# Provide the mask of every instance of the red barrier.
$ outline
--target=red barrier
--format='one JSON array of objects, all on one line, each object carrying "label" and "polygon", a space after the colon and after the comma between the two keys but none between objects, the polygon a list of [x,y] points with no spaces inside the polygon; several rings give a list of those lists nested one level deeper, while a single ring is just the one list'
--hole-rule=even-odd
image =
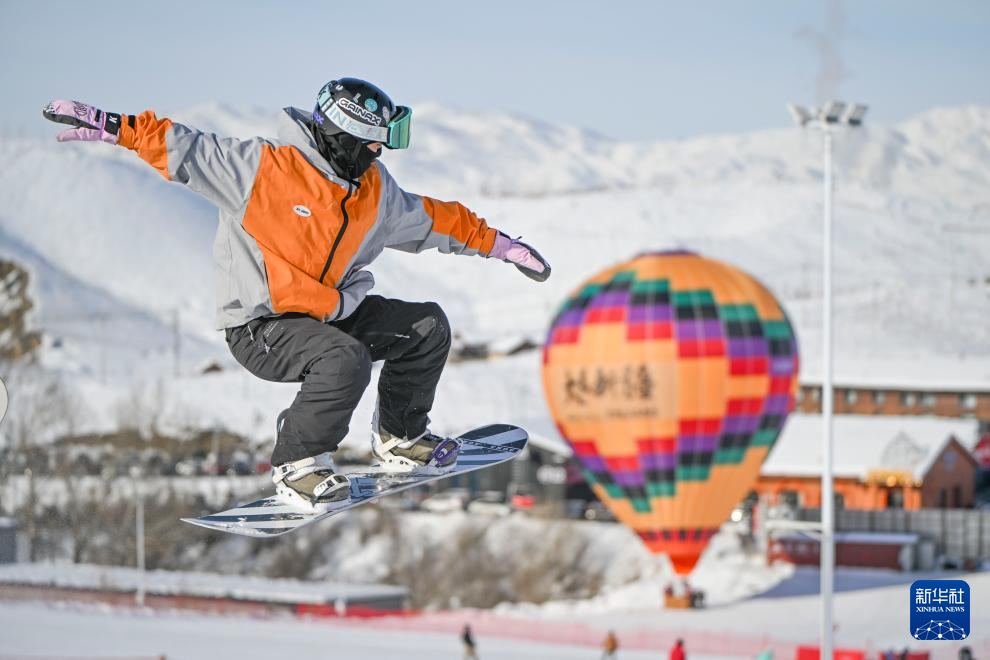
[{"label": "red barrier", "polygon": [[[833,656],[834,660],[865,660],[865,651],[849,649],[833,649]],[[820,656],[820,648],[817,646],[798,646],[796,652],[796,660],[819,660]]]},{"label": "red barrier", "polygon": [[300,616],[342,618],[356,618],[361,619],[391,617],[415,617],[420,615],[419,611],[407,610],[395,610],[377,609],[365,606],[355,605],[348,605],[340,610],[334,604],[296,604],[295,613]]}]

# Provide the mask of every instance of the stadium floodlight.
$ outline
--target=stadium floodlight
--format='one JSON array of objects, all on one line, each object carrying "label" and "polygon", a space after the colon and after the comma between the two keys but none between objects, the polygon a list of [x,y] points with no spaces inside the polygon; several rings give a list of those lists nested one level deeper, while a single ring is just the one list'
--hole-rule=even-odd
[{"label": "stadium floodlight", "polygon": [[822,108],[819,115],[821,120],[828,124],[832,124],[839,123],[843,115],[843,112],[846,106],[844,102],[832,100],[826,103]]},{"label": "stadium floodlight", "polygon": [[859,126],[863,123],[863,118],[868,109],[867,104],[857,103],[848,104],[842,101],[833,100],[826,103],[819,108],[813,107],[807,107],[789,102],[787,109],[796,125],[803,127],[807,126],[827,130],[830,126],[843,124],[854,127]]},{"label": "stadium floodlight", "polygon": [[833,467],[833,414],[834,400],[832,342],[832,204],[833,189],[832,160],[832,140],[836,125],[859,126],[867,109],[866,104],[854,103],[847,107],[844,102],[832,100],[825,104],[821,109],[808,111],[791,103],[787,108],[798,126],[821,129],[824,144],[823,271],[823,310],[822,315],[823,333],[822,356],[822,452],[820,554],[821,631],[820,656],[823,660],[832,660],[834,635],[833,622],[834,567],[835,551],[834,526],[835,508]]},{"label": "stadium floodlight", "polygon": [[796,104],[788,104],[787,108],[796,124],[803,126],[813,120],[814,116],[807,108]]},{"label": "stadium floodlight", "polygon": [[857,126],[861,125],[864,116],[868,108],[867,104],[853,103],[847,109],[842,121],[851,126]]}]

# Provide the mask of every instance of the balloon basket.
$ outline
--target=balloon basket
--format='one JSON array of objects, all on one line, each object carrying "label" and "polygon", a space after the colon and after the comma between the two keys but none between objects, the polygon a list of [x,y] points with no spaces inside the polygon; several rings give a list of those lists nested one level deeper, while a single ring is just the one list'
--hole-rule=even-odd
[{"label": "balloon basket", "polygon": [[664,600],[664,607],[667,609],[689,609],[692,607],[690,595],[687,594],[679,596],[673,595],[665,595]]},{"label": "balloon basket", "polygon": [[685,579],[676,587],[669,584],[664,588],[664,607],[667,609],[701,609],[705,607],[705,592],[699,589],[693,589]]}]

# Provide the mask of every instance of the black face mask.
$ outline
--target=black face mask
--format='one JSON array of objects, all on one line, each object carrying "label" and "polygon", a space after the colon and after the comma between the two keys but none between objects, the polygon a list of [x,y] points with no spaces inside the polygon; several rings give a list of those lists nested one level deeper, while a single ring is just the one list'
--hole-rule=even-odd
[{"label": "black face mask", "polygon": [[346,180],[356,182],[379,156],[381,150],[373,151],[367,147],[367,143],[345,132],[341,132],[331,135],[327,135],[314,125],[313,131],[319,151],[326,158],[334,172],[340,177]]}]

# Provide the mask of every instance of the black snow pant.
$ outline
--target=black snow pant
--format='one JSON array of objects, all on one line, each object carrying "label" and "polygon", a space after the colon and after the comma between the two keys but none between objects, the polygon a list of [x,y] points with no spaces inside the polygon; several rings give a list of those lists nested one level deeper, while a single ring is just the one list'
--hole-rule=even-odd
[{"label": "black snow pant", "polygon": [[436,390],[450,347],[450,325],[442,309],[435,303],[413,303],[369,295],[350,317],[338,322],[323,323],[307,315],[294,313],[256,319],[244,325],[226,329],[226,340],[235,359],[257,377],[274,382],[303,382],[291,406],[280,414],[272,465],[278,465],[335,450],[347,434],[351,416],[370,380],[372,361],[385,361],[378,383],[380,425],[392,435],[414,437],[425,432]]}]

